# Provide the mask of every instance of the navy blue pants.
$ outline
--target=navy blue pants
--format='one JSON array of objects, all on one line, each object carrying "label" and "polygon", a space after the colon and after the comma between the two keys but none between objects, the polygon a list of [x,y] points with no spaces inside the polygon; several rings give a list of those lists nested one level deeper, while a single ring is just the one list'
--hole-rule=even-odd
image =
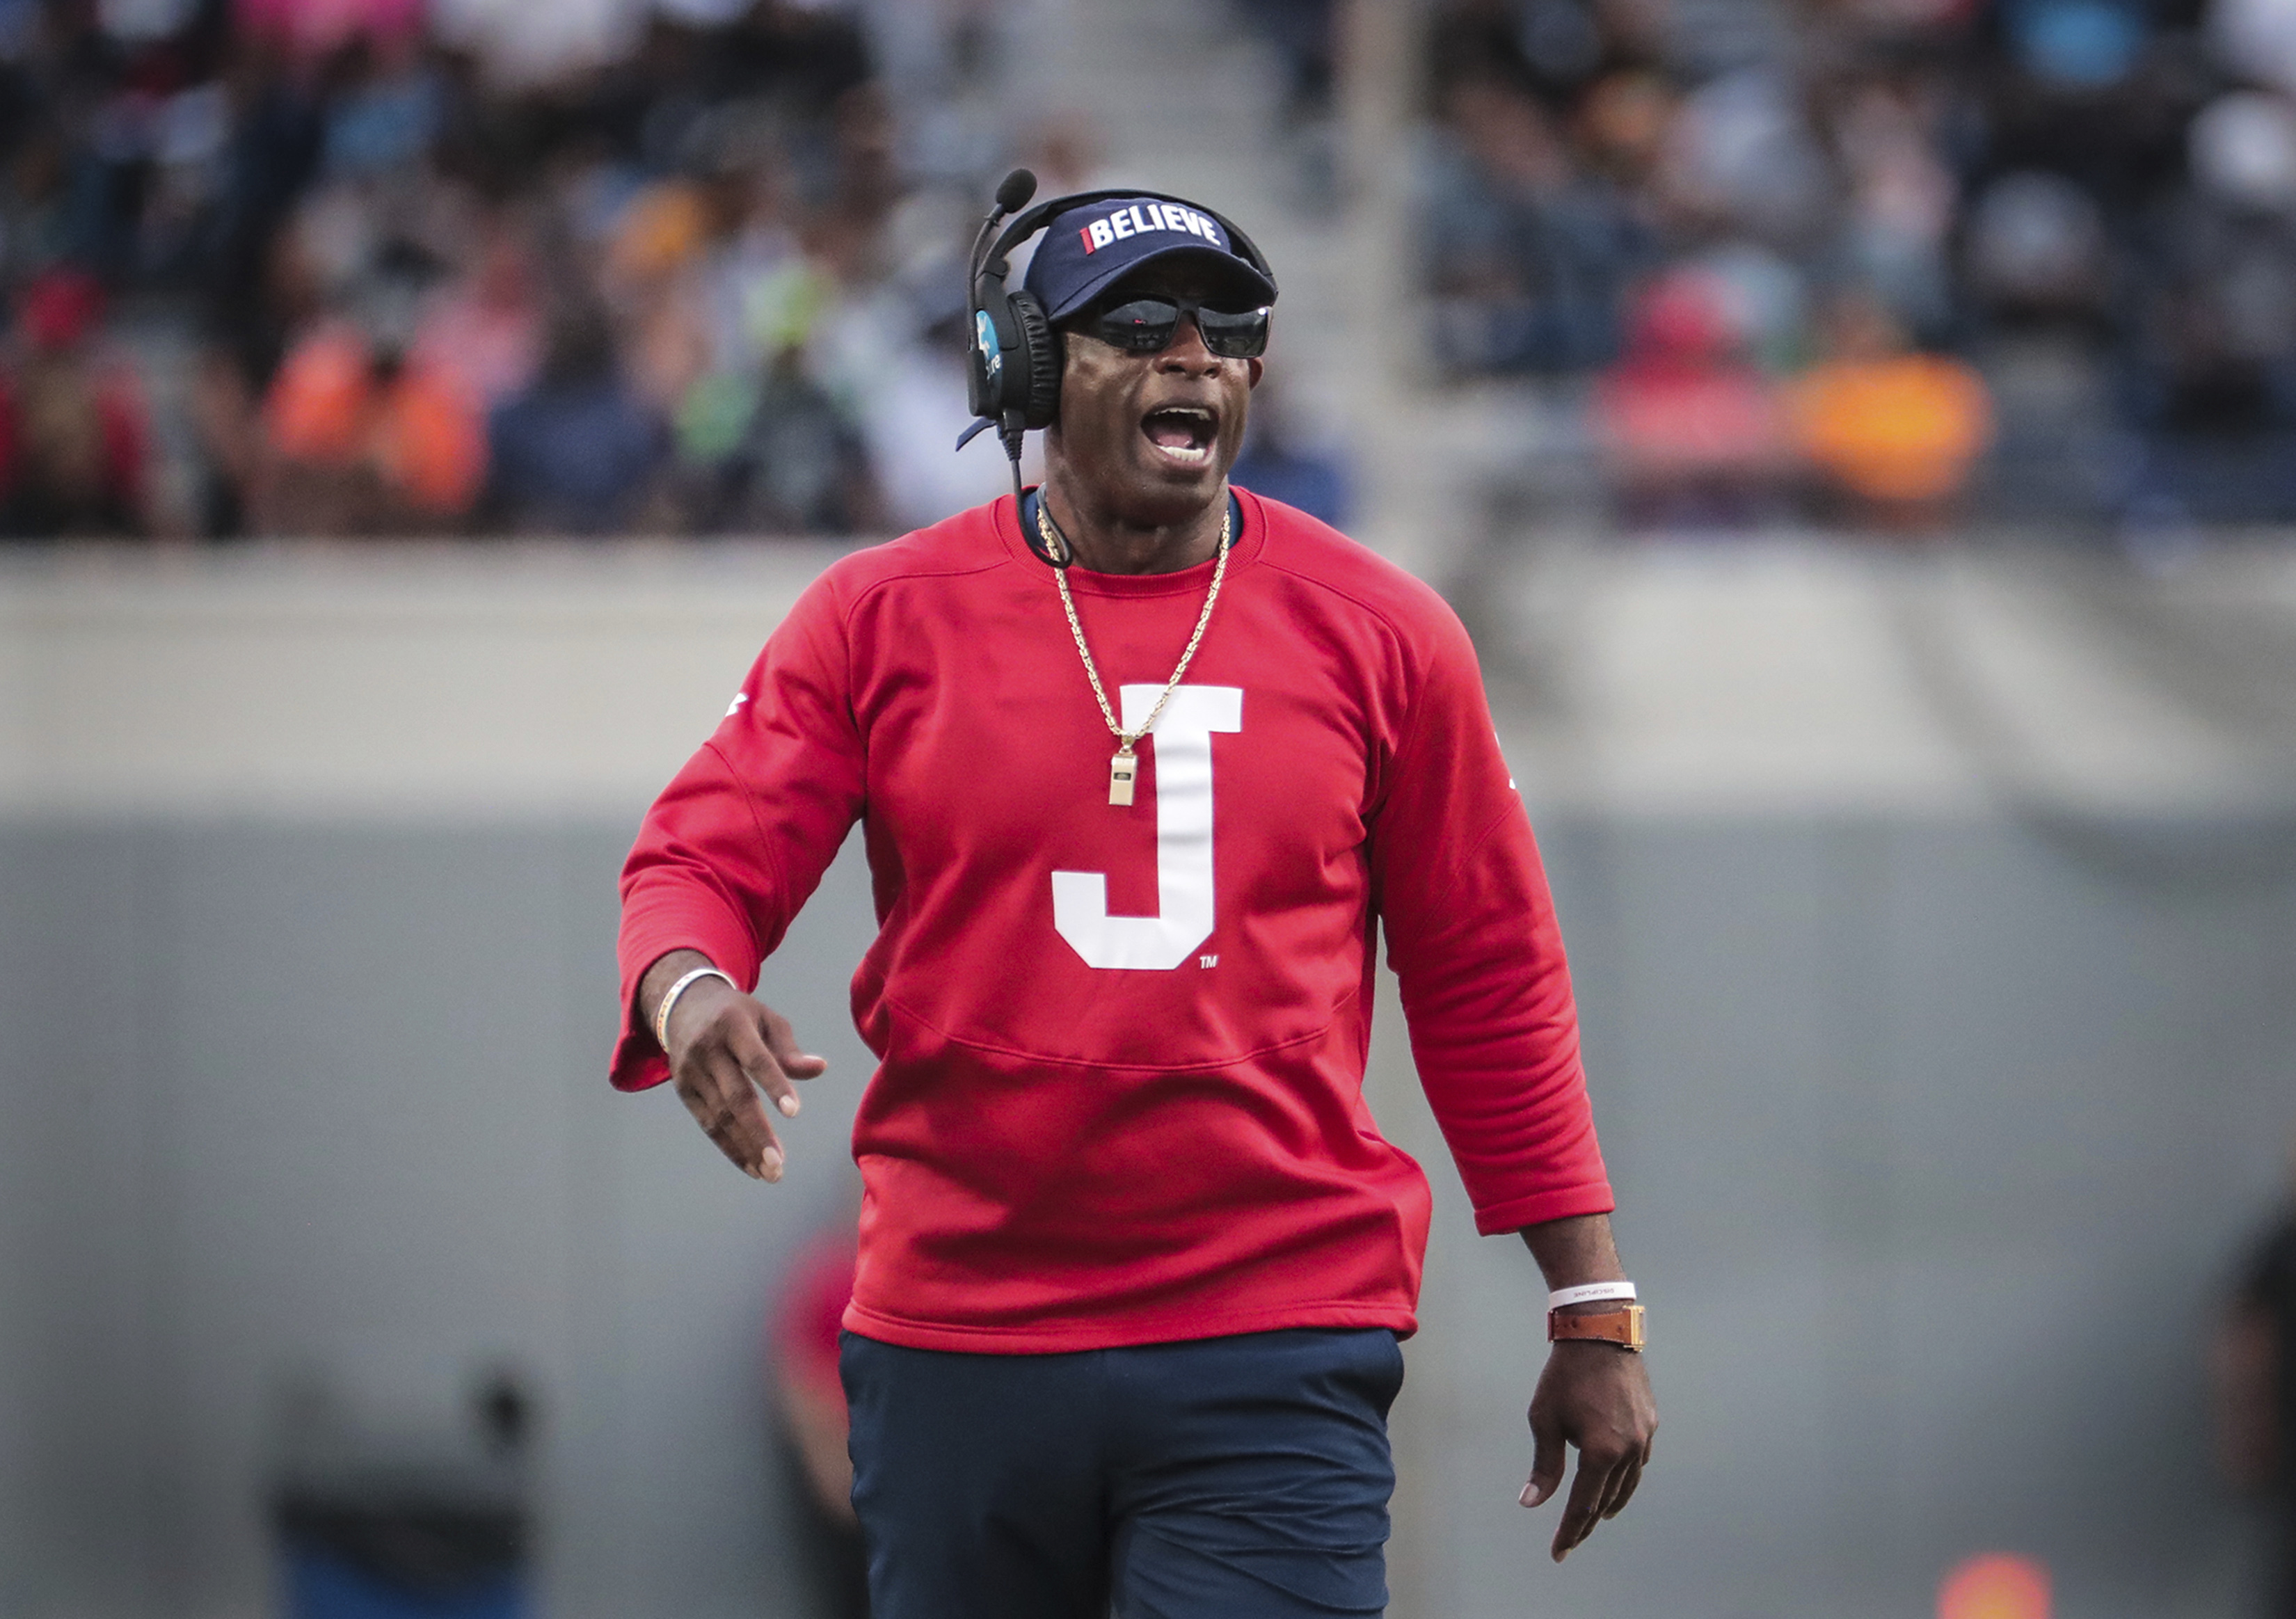
[{"label": "navy blue pants", "polygon": [[1074,1353],[1005,1355],[914,1350],[845,1334],[840,1364],[850,1409],[855,1503],[867,1547],[872,1619],[1269,1619],[1382,1613],[1386,1601],[1383,1552],[1394,1478],[1385,1418],[1402,1382],[1402,1356],[1392,1331],[1302,1329]]}]

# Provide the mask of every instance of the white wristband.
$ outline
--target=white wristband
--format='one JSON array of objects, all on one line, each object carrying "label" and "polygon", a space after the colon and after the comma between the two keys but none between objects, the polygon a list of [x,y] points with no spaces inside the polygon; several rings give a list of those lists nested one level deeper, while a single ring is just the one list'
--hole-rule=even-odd
[{"label": "white wristband", "polygon": [[712,965],[691,970],[674,981],[659,1003],[653,1021],[653,1031],[659,1045],[667,1055],[667,1029],[673,1008],[682,995],[698,981],[712,977],[721,980],[738,991],[739,988],[730,975]]},{"label": "white wristband", "polygon": [[1634,1301],[1637,1296],[1636,1288],[1630,1280],[1593,1283],[1556,1289],[1549,1294],[1547,1308],[1551,1311],[1578,1303],[1610,1301]]}]

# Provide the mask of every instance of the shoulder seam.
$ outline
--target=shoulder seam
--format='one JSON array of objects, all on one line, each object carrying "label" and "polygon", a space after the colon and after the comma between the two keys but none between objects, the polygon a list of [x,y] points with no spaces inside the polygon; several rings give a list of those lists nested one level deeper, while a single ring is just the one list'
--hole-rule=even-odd
[{"label": "shoulder seam", "polygon": [[988,571],[1012,564],[1013,559],[1008,555],[996,557],[969,565],[920,566],[903,569],[882,578],[876,579],[858,589],[840,614],[840,622],[849,629],[851,617],[869,596],[882,588],[911,579],[960,577]]},{"label": "shoulder seam", "polygon": [[1261,565],[1342,597],[1375,618],[1399,640],[1408,639],[1390,612],[1365,599],[1362,595],[1345,587],[1286,563],[1267,559],[1263,552]]}]

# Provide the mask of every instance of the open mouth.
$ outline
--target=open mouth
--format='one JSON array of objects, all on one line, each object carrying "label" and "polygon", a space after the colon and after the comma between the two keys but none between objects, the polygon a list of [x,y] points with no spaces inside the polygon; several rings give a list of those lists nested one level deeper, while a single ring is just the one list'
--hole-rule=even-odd
[{"label": "open mouth", "polygon": [[1210,410],[1195,407],[1175,406],[1159,408],[1145,415],[1141,424],[1144,434],[1160,454],[1181,465],[1197,466],[1209,459],[1218,430],[1218,416]]}]

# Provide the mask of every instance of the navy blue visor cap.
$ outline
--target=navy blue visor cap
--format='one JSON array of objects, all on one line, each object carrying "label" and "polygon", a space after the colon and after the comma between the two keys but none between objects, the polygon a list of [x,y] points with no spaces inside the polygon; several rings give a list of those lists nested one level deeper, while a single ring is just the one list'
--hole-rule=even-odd
[{"label": "navy blue visor cap", "polygon": [[1109,199],[1071,209],[1050,219],[1024,276],[1023,285],[1038,298],[1049,320],[1058,323],[1085,308],[1120,279],[1146,265],[1182,256],[1201,260],[1218,271],[1224,300],[1231,290],[1238,309],[1272,305],[1277,294],[1274,283],[1234,249],[1225,228],[1209,214],[1179,202],[1144,196],[1131,199]]}]

